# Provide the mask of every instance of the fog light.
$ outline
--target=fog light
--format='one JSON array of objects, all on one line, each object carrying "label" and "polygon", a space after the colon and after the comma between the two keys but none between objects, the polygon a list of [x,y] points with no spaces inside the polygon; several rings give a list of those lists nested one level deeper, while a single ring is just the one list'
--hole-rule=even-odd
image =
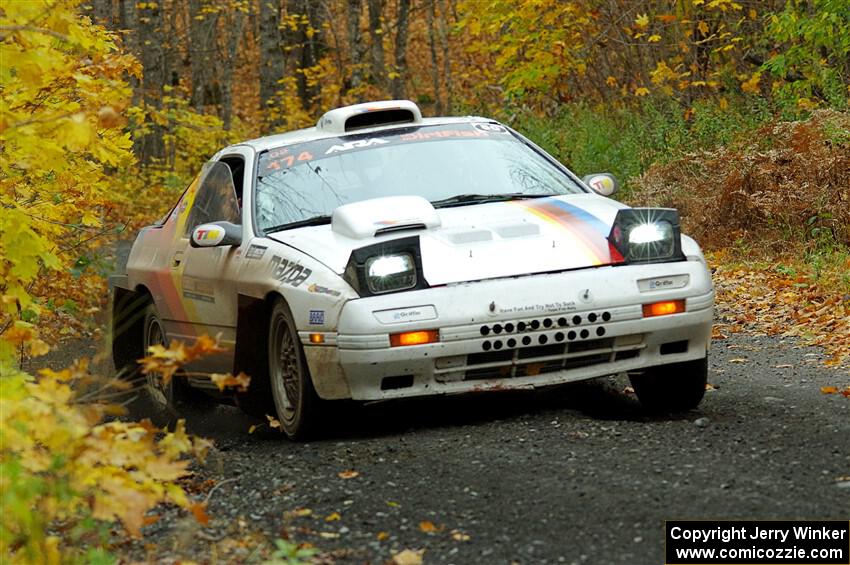
[{"label": "fog light", "polygon": [[414,331],[390,334],[390,343],[392,347],[418,345],[439,342],[439,330],[422,330],[420,331]]},{"label": "fog light", "polygon": [[672,301],[665,301],[648,304],[643,304],[643,317],[650,317],[661,316],[685,312],[685,300],[674,300]]}]

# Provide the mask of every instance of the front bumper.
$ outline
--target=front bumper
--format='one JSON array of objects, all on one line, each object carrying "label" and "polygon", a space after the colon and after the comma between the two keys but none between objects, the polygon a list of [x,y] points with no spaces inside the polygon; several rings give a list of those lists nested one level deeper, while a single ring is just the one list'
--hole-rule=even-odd
[{"label": "front bumper", "polygon": [[[304,345],[317,391],[322,397],[370,400],[475,391],[521,389],[549,386],[705,357],[710,341],[714,296],[709,273],[699,260],[668,264],[620,266],[461,284],[349,301],[342,310],[338,333],[325,342],[333,347]],[[389,333],[437,328],[441,342],[407,347],[390,347]],[[644,319],[642,304],[675,299],[685,299],[686,309],[683,313]]]}]

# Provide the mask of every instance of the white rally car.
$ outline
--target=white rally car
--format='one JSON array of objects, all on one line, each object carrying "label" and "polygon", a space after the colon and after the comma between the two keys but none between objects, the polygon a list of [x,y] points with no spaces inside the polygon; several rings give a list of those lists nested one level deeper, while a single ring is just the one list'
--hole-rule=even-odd
[{"label": "white rally car", "polygon": [[714,296],[710,274],[698,244],[680,233],[678,215],[671,209],[630,208],[607,197],[616,189],[613,178],[603,174],[580,179],[529,140],[504,125],[482,117],[425,118],[410,101],[386,101],[339,108],[324,114],[315,127],[266,137],[225,148],[213,157],[166,217],[141,231],[130,252],[126,273],[113,280],[114,358],[119,369],[133,365],[151,345],[176,339],[190,341],[203,334],[218,336],[226,351],[188,366],[191,377],[163,384],[149,376],[148,387],[161,402],[174,402],[203,390],[218,390],[204,374],[243,371],[252,377],[249,390],[229,397],[251,414],[276,414],[288,436],[299,438],[308,434],[331,399],[370,401],[415,396],[542,387],[628,372],[641,404],[654,411],[683,411],[697,406],[705,391]]}]

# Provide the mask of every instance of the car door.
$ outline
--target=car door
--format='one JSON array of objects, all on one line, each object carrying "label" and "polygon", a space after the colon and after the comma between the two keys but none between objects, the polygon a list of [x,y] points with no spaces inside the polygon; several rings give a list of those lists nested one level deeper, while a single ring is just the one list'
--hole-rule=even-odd
[{"label": "car door", "polygon": [[[189,242],[192,231],[201,224],[219,221],[241,224],[241,212],[231,166],[242,176],[245,167],[236,167],[238,157],[244,159],[238,155],[230,159],[210,162],[205,167],[183,229],[184,246],[176,252],[172,264],[180,281],[180,290],[188,329],[196,336],[205,334],[219,339],[220,345],[227,350],[219,355],[209,356],[192,365],[191,369],[201,371],[228,371],[232,369],[237,312],[237,299],[236,284],[241,258],[240,245],[209,247],[192,247]],[[239,177],[240,186],[243,179]]]}]

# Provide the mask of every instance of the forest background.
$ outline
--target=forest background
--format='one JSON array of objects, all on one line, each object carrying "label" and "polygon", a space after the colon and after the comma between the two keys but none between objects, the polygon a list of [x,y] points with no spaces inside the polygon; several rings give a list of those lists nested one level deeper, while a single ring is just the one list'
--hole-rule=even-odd
[{"label": "forest background", "polygon": [[[624,183],[617,197],[631,204],[672,206],[681,209],[686,229],[710,251],[722,315],[714,337],[746,329],[798,337],[826,348],[832,365],[847,364],[850,350],[850,0],[165,0],[153,3],[119,0],[3,0],[0,4],[0,292],[0,360],[3,439],[0,483],[5,511],[0,536],[0,552],[23,559],[58,559],[59,548],[77,547],[64,557],[105,548],[103,525],[119,520],[131,534],[139,534],[146,510],[165,500],[184,506],[203,518],[203,508],[193,507],[177,481],[186,471],[185,453],[202,454],[204,445],[179,430],[163,436],[149,425],[103,421],[110,409],[102,392],[79,395],[79,383],[93,379],[85,364],[34,379],[21,370],[28,359],[79,335],[98,337],[115,239],[126,239],[165,211],[211,155],[227,143],[310,125],[327,109],[368,100],[409,98],[428,115],[479,114],[494,117],[523,132],[579,174],[610,171]],[[57,415],[76,426],[56,426]]]}]

